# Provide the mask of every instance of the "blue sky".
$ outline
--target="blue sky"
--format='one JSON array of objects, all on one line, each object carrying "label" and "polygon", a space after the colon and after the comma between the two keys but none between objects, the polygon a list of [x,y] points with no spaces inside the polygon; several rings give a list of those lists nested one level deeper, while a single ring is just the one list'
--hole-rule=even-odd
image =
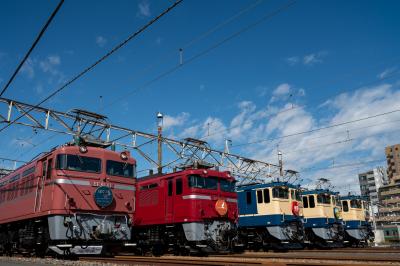
[{"label": "blue sky", "polygon": [[[323,131],[249,145],[235,146],[264,139],[269,139],[399,109],[400,59],[400,19],[397,13],[400,5],[399,1],[298,1],[290,8],[268,20],[262,22],[170,74],[142,89],[142,86],[179,63],[179,48],[183,47],[183,62],[253,23],[286,3],[282,1],[185,1],[141,35],[43,106],[65,111],[74,108],[82,108],[103,113],[115,124],[151,132],[155,132],[155,112],[160,111],[166,115],[165,124],[166,135],[177,138],[192,137],[207,139],[215,148],[222,148],[225,139],[232,139],[232,151],[253,158],[276,162],[277,145],[283,151],[286,167],[301,170],[384,158],[384,146],[399,142],[396,120],[400,119],[399,112],[388,115]],[[68,0],[64,4],[21,72],[3,97],[36,103],[93,62],[172,3],[171,1],[80,1]],[[0,87],[6,82],[56,5],[56,1],[6,1],[0,2]],[[36,134],[30,129],[15,126],[2,133],[0,155],[29,161],[37,153],[69,140],[61,136],[41,144],[50,134],[41,132]],[[355,188],[356,173],[374,167],[376,163],[353,167],[303,171],[302,175],[306,183],[320,177],[331,178],[334,184]],[[194,39],[230,18],[254,3],[254,7],[205,37],[187,46]]]}]

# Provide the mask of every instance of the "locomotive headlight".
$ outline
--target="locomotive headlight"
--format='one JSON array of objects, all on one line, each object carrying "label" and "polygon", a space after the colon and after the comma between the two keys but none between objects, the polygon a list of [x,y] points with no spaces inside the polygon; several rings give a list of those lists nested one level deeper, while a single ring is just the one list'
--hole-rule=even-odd
[{"label": "locomotive headlight", "polygon": [[126,152],[121,152],[120,157],[122,160],[127,160],[128,158],[128,156]]},{"label": "locomotive headlight", "polygon": [[88,150],[86,146],[79,146],[79,151],[82,153],[86,153]]},{"label": "locomotive headlight", "polygon": [[202,172],[206,175],[208,172],[205,170]]}]

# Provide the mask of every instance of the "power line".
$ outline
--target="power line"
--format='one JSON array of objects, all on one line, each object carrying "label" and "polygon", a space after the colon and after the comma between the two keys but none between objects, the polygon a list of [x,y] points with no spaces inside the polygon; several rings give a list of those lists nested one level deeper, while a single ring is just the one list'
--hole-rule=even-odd
[{"label": "power line", "polygon": [[17,162],[22,163],[26,163],[28,162],[20,160],[7,158],[3,157],[0,157],[0,160],[4,161]]},{"label": "power line", "polygon": [[[368,82],[348,90],[340,92],[340,93],[333,95],[337,96],[343,93],[344,93],[356,90],[363,87],[382,82],[382,81],[390,79],[400,74],[400,72],[395,72],[393,73],[386,76],[386,77],[371,81]],[[226,132],[228,133],[228,131],[239,127],[248,125],[248,124],[258,120],[258,118],[254,118],[252,119],[248,119],[242,126],[241,124],[237,125],[213,132],[204,137],[205,138],[221,133]],[[296,106],[292,106],[291,108],[284,109],[277,112],[273,114],[267,116],[268,119],[268,117],[273,117],[280,114],[281,113],[298,109],[303,109],[308,106],[306,105],[300,105]],[[327,99],[331,98],[332,96],[329,97],[329,98],[325,98]],[[262,117],[262,118],[266,118],[266,117]]]},{"label": "power line", "polygon": [[65,0],[61,0],[51,15],[48,19],[44,26],[39,33],[34,42],[16,69],[13,74],[0,93],[0,97],[4,94],[14,79],[25,62],[29,57],[31,53],[36,46],[39,41],[54,18],[61,7],[64,1]]},{"label": "power line", "polygon": [[176,2],[146,24],[123,41],[110,50],[110,51],[103,56],[71,79],[63,85],[58,89],[53,92],[34,106],[26,111],[21,115],[11,122],[7,124],[7,125],[0,129],[0,132],[4,131],[7,128],[16,122],[21,118],[28,114],[33,110],[63,90],[87,73],[110,56],[124,46],[130,41],[136,37],[157,21],[166,14],[168,13],[184,0],[177,0]]},{"label": "power line", "polygon": [[332,128],[344,125],[358,122],[378,117],[387,115],[398,112],[400,111],[400,109],[396,109],[391,111],[382,113],[357,119],[343,122],[323,127],[317,128],[310,130],[299,132],[294,133],[278,137],[266,139],[263,139],[255,141],[234,145],[231,147],[237,147],[251,145],[269,141],[274,140],[301,135],[314,132]]},{"label": "power line", "polygon": [[364,161],[360,161],[358,162],[345,164],[335,165],[327,167],[311,168],[307,168],[299,171],[300,173],[305,172],[322,170],[331,169],[342,168],[368,164],[386,162],[386,160],[384,159],[373,159],[375,160]]},{"label": "power line", "polygon": [[[227,25],[240,17],[261,4],[265,0],[257,0],[244,8],[240,10],[235,14],[208,30],[204,32],[198,36],[196,36],[189,41],[185,44],[181,45],[180,48],[177,48],[170,51],[165,55],[154,63],[147,66],[140,71],[134,73],[132,77],[134,78],[138,76],[142,76],[143,74],[164,62],[165,62],[170,58],[176,55],[177,51],[183,51],[189,48],[198,42],[204,39],[208,36],[217,31],[224,26]],[[105,106],[101,106],[97,111],[101,111],[111,106],[117,101],[121,100],[123,98],[119,98],[115,101]]]},{"label": "power line", "polygon": [[[353,128],[348,130],[341,131],[330,134],[326,134],[315,137],[309,138],[307,138],[307,140],[311,140],[323,138],[336,135],[342,133],[347,133],[349,134],[355,131],[359,131],[360,130],[369,128],[374,127],[380,126],[386,124],[394,123],[396,122],[400,122],[400,120],[391,120],[393,121],[388,121],[371,125],[360,127]],[[286,143],[284,144],[298,143],[298,141],[287,141],[285,142],[279,142],[279,144]],[[382,133],[389,133],[387,132],[379,132]],[[282,148],[281,146],[280,149]]]},{"label": "power line", "polygon": [[[355,140],[372,137],[373,136],[384,134],[390,134],[388,133],[398,132],[398,129],[395,129],[395,130],[379,132],[376,133],[363,136],[354,137],[350,138],[349,134],[346,139],[339,140],[334,142],[320,144],[318,145],[307,146],[307,148],[301,149],[295,149],[284,152],[285,148],[291,148],[289,147],[282,148],[280,145],[279,149],[283,154],[283,155],[287,154],[309,152],[316,150],[319,150],[320,148],[334,145],[338,145],[346,143],[352,142]],[[361,129],[369,128],[370,127],[377,126],[382,124],[389,123],[389,122],[386,122],[384,123],[378,124],[360,128]],[[395,120],[397,121],[389,121],[391,123],[400,121],[400,120]],[[349,131],[343,131],[349,133],[351,132]],[[272,156],[268,157],[266,158],[272,158]],[[336,135],[334,134],[329,134],[332,135]],[[323,136],[326,137],[327,135]]]},{"label": "power line", "polygon": [[286,10],[292,6],[297,2],[295,1],[290,1],[288,2],[272,12],[268,13],[260,19],[244,27],[232,34],[218,42],[210,46],[204,50],[189,58],[188,60],[181,62],[173,67],[162,73],[151,80],[147,82],[141,86],[117,98],[113,101],[103,107],[102,110],[103,110],[109,107],[131,95],[141,90],[146,88],[155,82],[169,75],[184,66],[191,63],[201,57],[207,54],[213,50],[219,47],[225,43],[237,37],[241,34],[247,31],[265,21],[272,18]]}]

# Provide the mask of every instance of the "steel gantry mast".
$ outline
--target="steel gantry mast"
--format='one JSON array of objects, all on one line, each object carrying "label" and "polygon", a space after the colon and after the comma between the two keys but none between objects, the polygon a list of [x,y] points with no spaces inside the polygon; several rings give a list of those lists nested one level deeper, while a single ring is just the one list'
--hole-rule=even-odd
[{"label": "steel gantry mast", "polygon": [[[160,136],[115,125],[109,123],[106,116],[79,109],[73,109],[67,112],[63,112],[36,106],[13,100],[4,98],[0,98],[0,124],[8,124],[16,117],[21,117],[15,124],[59,133],[72,136],[81,140],[81,141],[101,146],[118,146],[132,151],[147,163],[140,162],[138,166],[139,174],[150,169],[172,169],[196,162],[207,163],[224,170],[230,171],[234,176],[239,177],[241,183],[246,182],[262,181],[267,177],[272,177],[278,175],[280,170],[278,165],[248,158],[231,153],[227,150],[221,151],[214,149],[205,141],[189,138],[182,140],[177,140]],[[161,166],[157,158],[156,148],[161,140],[163,148],[163,157],[165,161]]]}]

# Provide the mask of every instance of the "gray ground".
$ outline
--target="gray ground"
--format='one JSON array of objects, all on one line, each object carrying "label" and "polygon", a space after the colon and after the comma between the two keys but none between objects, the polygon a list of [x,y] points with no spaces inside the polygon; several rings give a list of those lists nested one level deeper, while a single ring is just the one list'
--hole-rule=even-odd
[{"label": "gray ground", "polygon": [[[49,258],[43,259],[33,258],[11,257],[1,257],[0,255],[0,266],[52,266],[50,265],[70,266],[113,266],[117,264],[103,263],[93,262],[71,261],[66,261],[53,259]],[[120,265],[117,266],[121,266],[121,263]]]}]

